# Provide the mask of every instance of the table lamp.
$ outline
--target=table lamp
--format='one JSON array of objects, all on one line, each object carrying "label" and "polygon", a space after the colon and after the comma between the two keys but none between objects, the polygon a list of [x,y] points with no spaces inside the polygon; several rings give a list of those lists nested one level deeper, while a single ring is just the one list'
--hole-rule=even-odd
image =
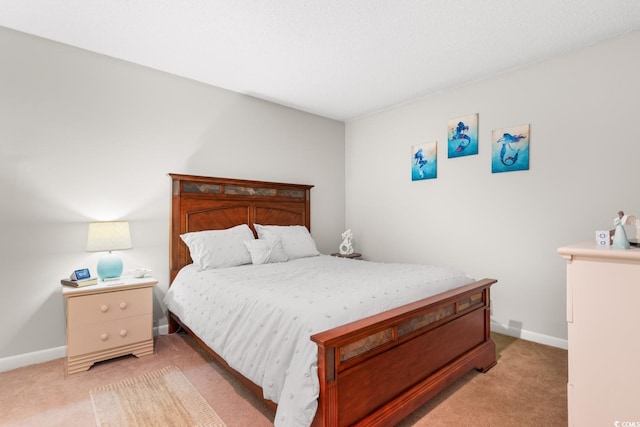
[{"label": "table lamp", "polygon": [[129,223],[125,221],[115,221],[111,222],[95,222],[89,223],[89,227],[86,251],[92,252],[107,251],[99,260],[97,266],[97,274],[102,281],[118,279],[121,275],[123,270],[123,264],[120,256],[111,251],[129,249],[132,247],[129,227]]}]

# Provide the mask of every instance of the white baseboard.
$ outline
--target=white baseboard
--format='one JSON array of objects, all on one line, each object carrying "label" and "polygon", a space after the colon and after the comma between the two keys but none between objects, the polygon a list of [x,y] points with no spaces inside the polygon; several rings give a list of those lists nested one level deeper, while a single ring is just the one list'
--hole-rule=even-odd
[{"label": "white baseboard", "polygon": [[[41,363],[60,358],[66,357],[66,345],[58,347],[4,358],[0,359],[0,372],[2,372],[34,364]],[[492,331],[502,334],[564,349],[568,349],[568,341],[566,340],[529,331],[506,326],[492,321],[491,326]],[[154,330],[154,336],[168,334],[168,325],[164,324],[153,328]]]},{"label": "white baseboard", "polygon": [[0,359],[0,372],[6,371],[29,365],[46,362],[52,360],[65,357],[66,355],[66,346],[61,346],[53,348],[12,356]]},{"label": "white baseboard", "polygon": [[514,337],[520,338],[525,340],[568,350],[568,340],[546,335],[509,326],[500,324],[494,321],[491,321],[491,331]]},{"label": "white baseboard", "polygon": [[[6,371],[30,365],[47,362],[53,360],[66,357],[66,345],[58,347],[32,352],[4,358],[0,358],[0,372]],[[153,332],[154,336],[168,334],[168,326],[167,324],[156,327],[154,325]]]}]

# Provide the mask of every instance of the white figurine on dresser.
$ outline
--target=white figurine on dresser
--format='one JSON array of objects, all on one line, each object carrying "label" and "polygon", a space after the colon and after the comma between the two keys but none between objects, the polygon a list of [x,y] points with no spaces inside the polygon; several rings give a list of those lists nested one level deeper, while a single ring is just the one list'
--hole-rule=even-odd
[{"label": "white figurine on dresser", "polygon": [[617,216],[614,220],[615,231],[612,244],[613,248],[624,249],[629,249],[630,245],[625,228],[625,225],[635,225],[636,221],[635,217],[631,216],[625,215],[623,211],[619,211]]}]

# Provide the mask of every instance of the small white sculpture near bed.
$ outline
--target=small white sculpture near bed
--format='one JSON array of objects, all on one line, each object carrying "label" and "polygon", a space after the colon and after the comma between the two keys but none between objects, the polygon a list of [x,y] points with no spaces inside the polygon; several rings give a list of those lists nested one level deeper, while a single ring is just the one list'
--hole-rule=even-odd
[{"label": "small white sculpture near bed", "polygon": [[343,240],[341,244],[340,243],[339,250],[341,255],[350,255],[354,253],[354,249],[352,239],[353,241],[353,235],[350,228],[341,234]]}]

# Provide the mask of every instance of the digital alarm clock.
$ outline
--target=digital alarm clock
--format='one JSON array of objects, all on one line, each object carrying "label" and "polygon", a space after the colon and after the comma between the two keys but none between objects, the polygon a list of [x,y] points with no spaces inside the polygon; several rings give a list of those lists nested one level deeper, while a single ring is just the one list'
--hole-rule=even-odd
[{"label": "digital alarm clock", "polygon": [[84,269],[75,270],[70,277],[71,280],[75,281],[89,279],[91,276],[88,268],[84,268]]}]

